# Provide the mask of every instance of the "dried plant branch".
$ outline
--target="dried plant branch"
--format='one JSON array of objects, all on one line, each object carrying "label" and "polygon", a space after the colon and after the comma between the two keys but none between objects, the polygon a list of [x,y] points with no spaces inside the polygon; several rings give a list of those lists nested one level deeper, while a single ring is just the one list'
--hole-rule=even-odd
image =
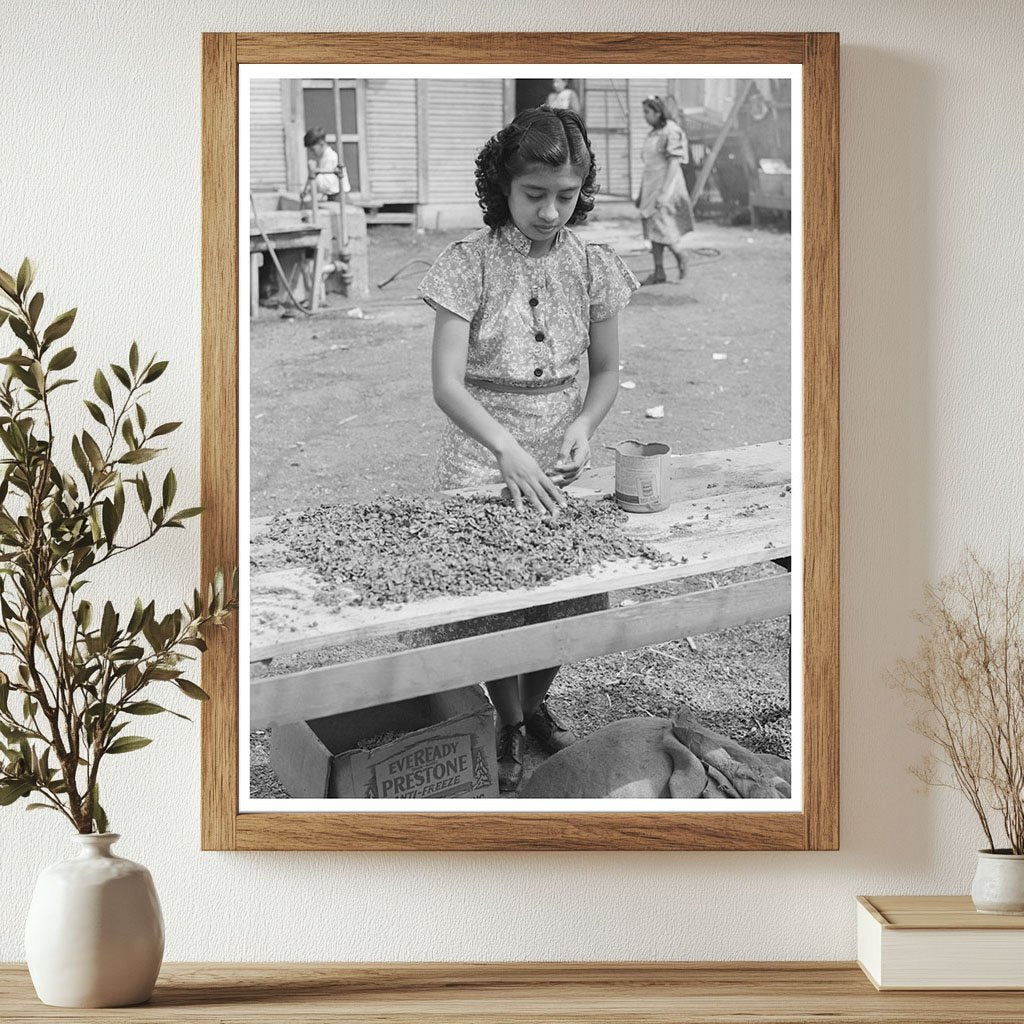
[{"label": "dried plant branch", "polygon": [[899,661],[893,679],[917,710],[911,728],[937,745],[942,771],[931,754],[911,772],[928,785],[951,785],[964,795],[977,815],[990,850],[997,849],[996,837],[1004,838],[1012,853],[1024,854],[1024,561],[1008,558],[1004,574],[983,566],[973,553],[968,553],[962,565],[935,586],[926,587],[924,610],[915,616],[924,629],[914,658]]}]

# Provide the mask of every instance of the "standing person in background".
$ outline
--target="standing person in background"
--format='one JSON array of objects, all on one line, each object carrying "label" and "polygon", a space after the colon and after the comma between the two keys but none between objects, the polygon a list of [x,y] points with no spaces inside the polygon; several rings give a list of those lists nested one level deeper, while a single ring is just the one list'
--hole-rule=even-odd
[{"label": "standing person in background", "polygon": [[546,105],[555,109],[567,109],[580,114],[581,106],[578,94],[573,89],[568,87],[567,79],[555,77],[552,81],[552,90],[547,97]]},{"label": "standing person in background", "polygon": [[677,263],[680,280],[685,276],[686,270],[683,236],[695,229],[690,201],[681,166],[689,161],[688,142],[682,127],[673,118],[676,106],[667,98],[649,96],[643,102],[644,116],[651,129],[644,142],[642,154],[642,178],[637,204],[642,220],[644,238],[650,241],[654,263],[654,270],[641,284],[649,285],[667,282],[663,264],[665,246],[671,249]]}]

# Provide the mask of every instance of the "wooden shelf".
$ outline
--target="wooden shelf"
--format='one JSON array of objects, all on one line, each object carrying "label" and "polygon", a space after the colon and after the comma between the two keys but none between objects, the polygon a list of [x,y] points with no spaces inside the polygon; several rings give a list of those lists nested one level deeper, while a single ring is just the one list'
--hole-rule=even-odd
[{"label": "wooden shelf", "polygon": [[854,963],[620,963],[570,964],[166,964],[151,1003],[119,1010],[64,1010],[42,1005],[36,998],[24,964],[0,965],[0,1018],[7,1024],[44,1021],[119,1022],[126,1024],[272,1021],[281,1024],[359,1021],[449,1024],[611,1022],[649,1024],[764,1024],[888,1024],[1019,1024],[1024,1017],[1024,994],[1017,992],[877,992]]}]

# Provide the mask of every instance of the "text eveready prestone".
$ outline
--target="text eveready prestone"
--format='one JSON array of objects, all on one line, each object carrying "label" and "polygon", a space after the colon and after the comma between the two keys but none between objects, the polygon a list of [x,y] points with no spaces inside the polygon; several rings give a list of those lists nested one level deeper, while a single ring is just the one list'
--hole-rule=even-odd
[{"label": "text eveready prestone", "polygon": [[447,793],[456,789],[471,788],[473,784],[473,761],[469,736],[460,736],[440,741],[433,741],[403,752],[397,756],[374,766],[379,798],[406,798]]}]

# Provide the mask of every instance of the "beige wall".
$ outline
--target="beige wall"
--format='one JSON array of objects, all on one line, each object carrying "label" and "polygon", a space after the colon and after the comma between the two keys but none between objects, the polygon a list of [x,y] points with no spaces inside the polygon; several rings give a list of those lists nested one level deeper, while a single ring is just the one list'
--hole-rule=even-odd
[{"label": "beige wall", "polygon": [[[0,39],[4,137],[0,152],[0,266],[32,253],[54,306],[80,306],[75,338],[85,363],[120,357],[132,338],[174,360],[149,414],[187,421],[171,445],[183,497],[197,492],[200,261],[199,34],[202,30],[401,29],[838,30],[842,33],[842,851],[824,854],[361,855],[205,854],[198,851],[198,736],[194,727],[160,720],[157,744],[112,766],[105,800],[125,837],[122,852],[150,865],[164,902],[170,959],[334,959],[849,958],[854,952],[854,895],[863,892],[966,892],[978,837],[963,806],[939,791],[921,795],[903,768],[916,748],[898,698],[886,687],[885,670],[912,642],[910,615],[923,581],[949,565],[968,542],[990,557],[1022,546],[1022,367],[1021,207],[1024,130],[1019,104],[1019,56],[1024,47],[1018,3],[690,0],[457,3],[430,19],[420,2],[381,0],[371,11],[324,2],[80,3],[17,0]],[[71,846],[57,817],[1,809],[0,814],[0,961],[23,956],[20,933],[35,872]],[[195,529],[169,538],[139,562],[137,584],[168,604],[190,591],[197,568]],[[121,597],[134,597],[135,580],[113,581]]]}]

